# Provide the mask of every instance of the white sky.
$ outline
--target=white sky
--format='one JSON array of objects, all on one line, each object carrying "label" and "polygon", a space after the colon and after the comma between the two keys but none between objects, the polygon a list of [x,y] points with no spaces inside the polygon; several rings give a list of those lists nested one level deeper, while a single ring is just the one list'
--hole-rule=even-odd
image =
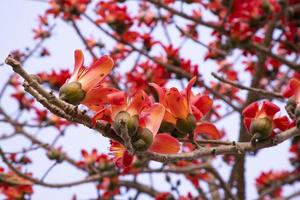
[{"label": "white sky", "polygon": [[[0,64],[12,49],[22,49],[27,46],[31,47],[34,46],[32,28],[37,27],[37,16],[43,12],[47,8],[47,4],[37,2],[28,0],[0,0],[0,22],[1,26],[0,35]],[[54,31],[53,38],[45,42],[45,46],[49,48],[51,53],[51,57],[46,59],[30,59],[26,64],[27,69],[32,73],[44,71],[49,71],[52,67],[57,68],[72,68],[73,64],[73,50],[79,48],[85,49],[72,27],[60,21]],[[285,142],[278,146],[261,151],[254,157],[248,158],[246,168],[247,190],[247,195],[248,199],[253,199],[257,196],[256,189],[254,185],[256,177],[263,171],[267,171],[270,169],[291,169],[288,160],[289,154],[286,153],[289,146],[289,142]],[[74,158],[79,159],[81,148],[90,149],[97,148],[99,152],[107,152],[108,143],[105,139],[87,128],[79,127],[70,128],[65,137],[60,140],[59,144],[63,144],[64,150]],[[79,199],[87,199],[96,196],[95,188],[89,184],[72,188],[60,189],[51,189],[36,187],[32,200],[43,199],[70,199],[75,192]],[[46,181],[53,182],[78,180],[85,175],[66,164],[55,168],[47,177]],[[47,170],[51,163],[46,157],[44,151],[40,151],[31,154],[31,158],[36,162],[28,168],[37,176],[41,176]],[[218,128],[225,128],[228,134],[228,138],[233,140],[237,138],[239,122],[238,116],[232,115],[218,124]],[[186,50],[182,55],[192,59],[196,62],[203,60],[204,52],[190,43],[185,46]],[[28,141],[21,137],[17,138],[8,142],[0,142],[0,144],[5,150],[10,151],[18,150],[21,147],[29,145]],[[208,81],[211,78],[209,74],[215,67],[211,61],[204,63],[199,63],[201,72]],[[11,69],[6,66],[0,66],[0,87],[4,83],[9,74],[11,74]],[[39,134],[39,139],[46,141],[51,141],[55,136],[52,129],[47,129]],[[1,102],[1,106],[5,107],[9,113],[13,113],[16,109],[16,103],[8,99]],[[88,24],[79,24],[87,37],[93,33],[98,33],[92,25]],[[220,165],[218,161],[215,163],[223,176],[228,177],[228,166]],[[209,39],[209,35],[206,30],[200,30],[200,37],[203,41]],[[163,182],[164,178],[156,174],[155,180],[158,184]],[[5,133],[9,129],[0,123],[0,133]],[[191,188],[189,184],[182,184],[181,189],[187,191]],[[166,188],[168,185],[158,185],[158,188]],[[129,69],[123,66],[122,70],[126,71]],[[144,181],[148,182],[147,177],[143,177]],[[87,61],[89,60],[88,53],[86,53]],[[288,193],[297,188],[291,188]],[[107,38],[103,38],[102,41],[107,41]],[[128,63],[133,62],[128,58]],[[4,165],[0,161],[0,166]],[[94,35],[96,38],[100,35]],[[157,35],[162,34],[158,32]]]}]

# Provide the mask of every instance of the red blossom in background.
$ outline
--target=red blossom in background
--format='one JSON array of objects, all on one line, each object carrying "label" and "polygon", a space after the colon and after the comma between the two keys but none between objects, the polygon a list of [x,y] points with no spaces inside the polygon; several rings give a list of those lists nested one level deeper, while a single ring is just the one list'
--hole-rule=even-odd
[{"label": "red blossom in background", "polygon": [[[299,0],[280,1],[276,0],[212,0],[208,1],[198,0],[143,0],[139,1],[113,0],[49,0],[45,5],[46,9],[34,19],[37,23],[32,32],[35,45],[12,51],[5,61],[17,74],[3,75],[3,85],[0,89],[0,123],[4,125],[0,133],[0,156],[5,168],[0,168],[0,198],[24,200],[36,198],[33,189],[39,190],[43,187],[58,188],[78,186],[85,183],[96,188],[96,199],[144,199],[146,194],[157,200],[243,199],[252,198],[254,194],[247,192],[250,187],[256,186],[258,199],[288,198],[300,194],[298,190],[300,158],[299,132],[300,122],[300,100],[299,47],[300,43]],[[253,184],[247,184],[254,179],[247,173],[252,169],[246,161],[250,153],[253,158],[258,154],[263,155],[263,149],[282,143],[292,137],[289,152],[290,170],[264,171],[267,166],[262,163],[256,163],[262,171]],[[53,45],[61,32],[62,23],[75,30],[69,37],[78,36],[70,46],[76,45],[84,50],[74,50],[74,71],[44,68],[52,65],[52,59],[65,64],[64,57],[56,57],[58,52],[69,52],[61,42],[57,50]],[[63,181],[55,180],[55,167],[73,168],[81,173],[78,180]],[[84,127],[76,125],[83,125],[97,133],[90,136]],[[38,163],[36,155],[43,156],[48,160]],[[286,187],[295,187],[295,193],[290,194]],[[276,155],[278,151],[285,151],[278,148],[269,149]],[[75,188],[74,200],[81,195]],[[269,165],[282,165],[277,159]],[[69,177],[73,171],[64,170],[65,175]],[[103,135],[109,143],[97,138]],[[92,137],[94,146],[86,143]],[[30,59],[45,60],[40,63]],[[9,41],[15,46],[15,38]],[[73,146],[74,138],[79,141]],[[81,154],[73,155],[73,150]],[[49,169],[43,168],[49,163]],[[34,176],[26,172],[33,171]]]}]

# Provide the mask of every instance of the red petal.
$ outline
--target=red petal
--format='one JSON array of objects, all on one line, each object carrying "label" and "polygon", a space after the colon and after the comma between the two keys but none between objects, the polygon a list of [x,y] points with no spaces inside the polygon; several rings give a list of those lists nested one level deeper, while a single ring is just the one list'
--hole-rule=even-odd
[{"label": "red petal", "polygon": [[212,106],[213,102],[209,96],[205,95],[202,96],[198,95],[194,97],[195,99],[194,98],[193,102],[194,100],[193,105],[197,107],[202,113],[204,116],[207,112],[208,113]]},{"label": "red petal", "polygon": [[242,113],[243,116],[246,117],[253,118],[255,117],[259,107],[258,102],[254,102],[252,103],[245,108]]},{"label": "red petal", "polygon": [[78,70],[82,65],[83,67],[84,61],[84,56],[82,50],[78,49],[76,51],[75,49],[74,55],[75,63],[74,67],[74,71],[73,73]]},{"label": "red petal", "polygon": [[274,123],[276,128],[278,128],[283,131],[288,129],[290,125],[290,121],[289,121],[288,117],[284,116],[282,117],[280,117],[273,120]]},{"label": "red petal", "polygon": [[199,124],[198,124],[196,128],[195,129],[194,133],[194,137],[196,137],[199,135],[197,134],[202,134],[206,135],[212,139],[220,139],[221,137],[221,135],[217,128],[212,124],[208,122],[203,122]]},{"label": "red petal", "polygon": [[192,90],[191,92],[192,87],[196,81],[196,78],[198,77],[194,76],[189,82],[186,89],[186,97],[189,110],[190,113],[191,111],[191,104],[190,99],[191,101],[191,96]]},{"label": "red petal", "polygon": [[149,83],[149,85],[155,89],[157,93],[159,98],[159,102],[162,103],[164,99],[165,93],[165,92],[162,87],[161,87],[155,83]]},{"label": "red petal", "polygon": [[102,56],[101,58],[97,60],[88,68],[86,73],[81,76],[79,81],[82,85],[83,90],[87,91],[98,85],[107,75],[107,74],[112,70],[114,63],[111,57],[107,56]]},{"label": "red petal", "polygon": [[91,105],[95,105],[100,104],[107,103],[111,102],[109,100],[109,94],[116,93],[120,91],[114,88],[104,87],[98,87],[92,89],[87,92],[84,99],[84,100],[80,103],[88,106]]},{"label": "red petal", "polygon": [[251,123],[251,122],[253,118],[246,118],[248,117],[244,118],[243,123],[244,121],[244,125],[247,129],[249,131]]},{"label": "red petal", "polygon": [[292,78],[289,82],[289,86],[291,89],[291,90],[295,91],[299,91],[300,89],[300,81],[298,79]]},{"label": "red petal", "polygon": [[132,155],[126,150],[123,155],[122,160],[122,164],[123,166],[121,167],[127,167],[131,165],[133,160],[134,156]]},{"label": "red petal", "polygon": [[148,96],[144,91],[140,90],[131,98],[131,102],[127,110],[128,114],[129,112],[131,116],[132,116],[140,113],[142,109],[150,105],[150,100]]},{"label": "red petal", "polygon": [[280,108],[278,106],[271,102],[265,101],[264,100],[261,110],[265,112],[267,115],[272,117],[273,116],[278,112],[280,111]]},{"label": "red petal", "polygon": [[153,136],[153,137],[157,134],[165,113],[165,109],[163,105],[156,103],[158,104],[153,104],[149,109],[145,110],[143,110],[139,117],[140,117],[139,122],[140,127],[146,128],[150,130],[152,132]]},{"label": "red petal", "polygon": [[159,153],[168,154],[173,154],[178,153],[180,149],[180,145],[179,141],[175,138],[167,134],[163,133],[162,134],[158,134],[156,135],[152,144],[149,149],[150,151]]},{"label": "red petal", "polygon": [[188,115],[189,111],[187,100],[182,94],[181,95],[177,89],[178,88],[171,88],[167,94],[166,95],[165,99],[167,106],[172,114],[176,117],[182,119],[186,119],[187,115]]},{"label": "red petal", "polygon": [[283,94],[283,96],[286,98],[288,98],[294,95],[294,91],[288,86],[284,89]]},{"label": "red petal", "polygon": [[196,106],[192,106],[192,113],[195,118],[196,118],[196,121],[199,121],[203,116],[203,114]]}]

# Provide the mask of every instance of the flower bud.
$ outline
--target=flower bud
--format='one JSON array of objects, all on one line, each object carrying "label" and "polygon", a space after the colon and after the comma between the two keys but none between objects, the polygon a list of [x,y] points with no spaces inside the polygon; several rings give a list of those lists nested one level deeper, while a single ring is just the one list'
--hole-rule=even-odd
[{"label": "flower bud", "polygon": [[130,114],[129,113],[125,111],[122,111],[118,113],[115,118],[113,124],[113,126],[117,133],[120,133],[121,129],[121,125],[123,121],[124,122],[127,124],[127,122],[128,122],[130,118]]},{"label": "flower bud", "polygon": [[122,111],[117,114],[113,123],[113,126],[115,130],[116,130],[119,134],[121,130],[121,126],[122,122],[125,123],[126,123],[128,129],[128,133],[130,136],[134,136],[136,134],[138,126],[138,115],[133,116],[131,117],[129,113],[125,111]]},{"label": "flower bud", "polygon": [[295,110],[295,115],[298,119],[300,116],[300,106],[297,106]]},{"label": "flower bud", "polygon": [[178,138],[182,138],[186,137],[188,133],[186,132],[182,132],[176,129],[172,131],[171,134],[173,137]]},{"label": "flower bud", "polygon": [[61,163],[63,161],[64,157],[63,153],[61,151],[54,149],[47,152],[47,157],[51,160],[55,160],[59,163]]},{"label": "flower bud", "polygon": [[167,132],[171,132],[174,128],[173,124],[169,122],[166,121],[162,121],[161,125],[160,126],[159,131],[160,133]]},{"label": "flower bud", "polygon": [[297,105],[295,98],[294,97],[290,97],[287,102],[287,106],[288,105],[295,107],[296,107],[296,103]]},{"label": "flower bud", "polygon": [[176,127],[179,131],[184,133],[188,133],[192,134],[196,126],[196,120],[194,116],[192,114],[188,114],[187,118],[185,119],[178,119],[176,123]]},{"label": "flower bud", "polygon": [[271,120],[267,118],[258,118],[251,122],[250,129],[250,133],[253,135],[257,134],[256,135],[256,139],[265,139],[269,137],[272,133],[273,129],[273,125]]},{"label": "flower bud", "polygon": [[145,151],[149,148],[153,141],[153,135],[151,131],[149,129],[145,128],[139,128],[137,132],[137,133],[134,138],[133,145],[134,149],[138,151]]},{"label": "flower bud", "polygon": [[76,105],[80,104],[81,100],[82,102],[85,96],[85,92],[86,91],[82,90],[81,85],[79,82],[72,82],[70,83],[66,83],[60,88],[59,93],[59,98],[62,100],[66,101],[66,102],[71,104]]},{"label": "flower bud", "polygon": [[135,116],[130,117],[129,121],[127,122],[128,132],[130,136],[134,136],[136,134],[138,127],[138,115],[133,115]]}]

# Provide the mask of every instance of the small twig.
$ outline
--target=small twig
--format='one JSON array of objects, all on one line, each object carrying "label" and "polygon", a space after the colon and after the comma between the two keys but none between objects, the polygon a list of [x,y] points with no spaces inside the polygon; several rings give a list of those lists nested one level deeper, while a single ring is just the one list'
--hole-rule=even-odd
[{"label": "small twig", "polygon": [[251,91],[262,95],[270,96],[280,98],[284,98],[282,94],[277,92],[271,92],[261,89],[245,86],[241,84],[235,82],[224,78],[217,75],[216,73],[212,72],[212,76],[216,78],[218,80],[225,83],[237,88],[239,88],[245,90]]}]

